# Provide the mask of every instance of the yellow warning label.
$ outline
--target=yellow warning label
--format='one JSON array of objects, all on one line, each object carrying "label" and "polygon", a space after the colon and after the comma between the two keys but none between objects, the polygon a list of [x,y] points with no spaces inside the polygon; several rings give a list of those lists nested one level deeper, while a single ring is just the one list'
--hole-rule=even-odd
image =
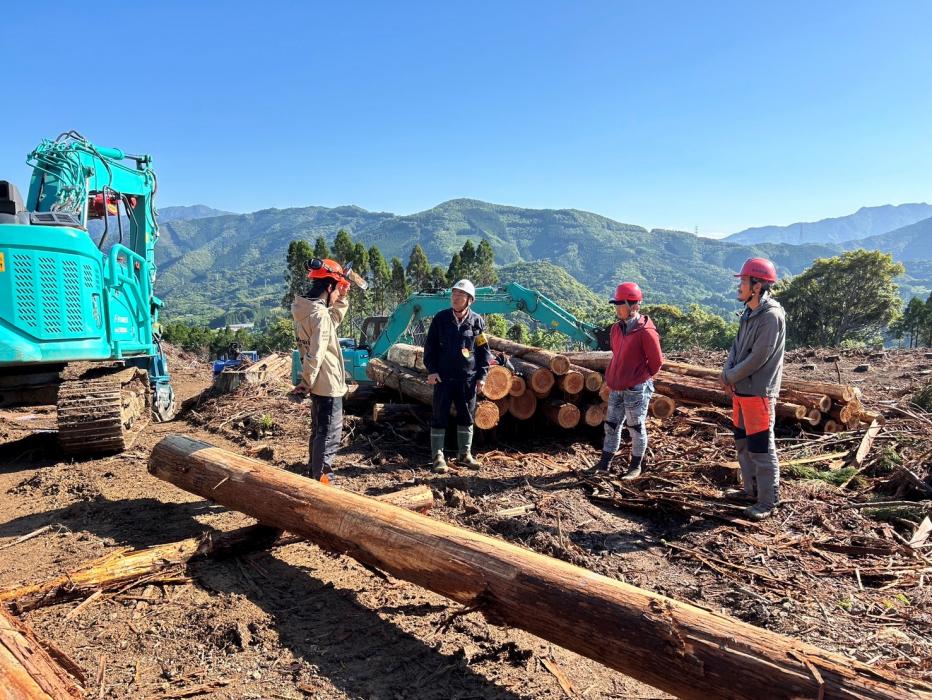
[{"label": "yellow warning label", "polygon": [[1,251],[0,254],[0,272],[5,272],[5,260],[4,255]]},{"label": "yellow warning label", "polygon": [[476,345],[480,347],[486,345],[488,341],[484,333],[480,333],[476,341]]}]

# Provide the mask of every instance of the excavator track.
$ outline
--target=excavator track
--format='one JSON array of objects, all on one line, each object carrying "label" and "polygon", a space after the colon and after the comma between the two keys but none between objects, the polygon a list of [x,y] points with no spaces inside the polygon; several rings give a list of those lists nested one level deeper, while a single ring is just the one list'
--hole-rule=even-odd
[{"label": "excavator track", "polygon": [[73,454],[88,454],[116,453],[131,448],[140,433],[151,421],[151,394],[147,373],[139,368],[130,368],[91,378],[81,378],[63,382],[59,387],[57,407],[58,413],[59,443],[65,452]]}]

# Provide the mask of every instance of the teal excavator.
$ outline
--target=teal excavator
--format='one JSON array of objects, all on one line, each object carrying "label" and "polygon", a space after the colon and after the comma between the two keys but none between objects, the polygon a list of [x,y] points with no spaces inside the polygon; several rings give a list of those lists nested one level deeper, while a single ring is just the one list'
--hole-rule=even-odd
[{"label": "teal excavator", "polygon": [[175,405],[166,359],[160,344],[158,316],[162,303],[153,292],[156,270],[154,252],[158,237],[155,203],[157,180],[148,155],[129,155],[118,149],[98,147],[73,130],[41,143],[26,159],[34,170],[25,201],[14,184],[0,180],[0,405],[28,405],[57,404],[59,443],[70,453],[116,452],[128,448],[150,420],[165,421],[174,417]]}]

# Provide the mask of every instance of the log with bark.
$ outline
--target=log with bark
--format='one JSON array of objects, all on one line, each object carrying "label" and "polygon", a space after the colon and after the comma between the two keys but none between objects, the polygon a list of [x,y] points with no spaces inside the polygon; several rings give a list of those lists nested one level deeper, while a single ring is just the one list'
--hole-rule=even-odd
[{"label": "log with bark", "polygon": [[386,360],[393,363],[410,369],[414,369],[420,372],[427,372],[426,367],[423,362],[424,347],[401,343],[396,343],[390,347],[385,357]]},{"label": "log with bark", "polygon": [[84,682],[80,669],[52,644],[42,640],[29,628],[11,615],[0,604],[0,699],[5,700],[79,700],[86,695],[78,681]]},{"label": "log with bark", "polygon": [[587,391],[596,392],[600,389],[604,381],[603,373],[578,365],[571,365],[570,370],[578,373],[582,375],[584,379],[584,386]]},{"label": "log with bark", "polygon": [[489,336],[489,346],[496,351],[506,353],[512,357],[516,357],[550,369],[556,375],[562,375],[570,370],[570,361],[563,355],[550,351],[522,344],[496,337]]},{"label": "log with bark", "polygon": [[374,403],[371,416],[373,422],[378,423],[396,421],[409,421],[422,422],[425,420],[429,420],[430,412],[423,404],[395,403]]},{"label": "log with bark", "polygon": [[546,395],[552,390],[555,384],[555,377],[553,372],[549,369],[521,359],[511,358],[510,362],[515,367],[515,371],[525,380],[527,388],[534,392],[542,393]]},{"label": "log with bark", "polygon": [[148,466],[152,474],[190,492],[257,518],[260,522],[301,535],[328,550],[346,554],[363,563],[436,592],[481,613],[495,623],[520,628],[683,699],[727,698],[745,700],[824,697],[869,700],[932,699],[932,686],[845,657],[688,603],[683,603],[471,531],[405,511],[353,493],[329,487],[184,436],[172,435],[156,444]]},{"label": "log with bark", "polygon": [[427,383],[426,378],[414,371],[386,361],[371,358],[366,368],[367,377],[376,383],[397,390],[402,394],[427,405],[432,405],[433,397],[433,387]]}]

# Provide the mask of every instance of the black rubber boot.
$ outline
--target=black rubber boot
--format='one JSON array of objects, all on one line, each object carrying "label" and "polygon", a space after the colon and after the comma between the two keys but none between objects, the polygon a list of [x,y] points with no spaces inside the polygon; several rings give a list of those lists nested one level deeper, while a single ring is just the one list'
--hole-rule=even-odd
[{"label": "black rubber boot", "polygon": [[611,463],[614,457],[614,453],[602,451],[600,461],[593,467],[596,472],[611,473]]},{"label": "black rubber boot", "polygon": [[624,480],[631,480],[640,477],[642,473],[643,456],[632,456],[629,467],[625,474],[621,478]]}]

